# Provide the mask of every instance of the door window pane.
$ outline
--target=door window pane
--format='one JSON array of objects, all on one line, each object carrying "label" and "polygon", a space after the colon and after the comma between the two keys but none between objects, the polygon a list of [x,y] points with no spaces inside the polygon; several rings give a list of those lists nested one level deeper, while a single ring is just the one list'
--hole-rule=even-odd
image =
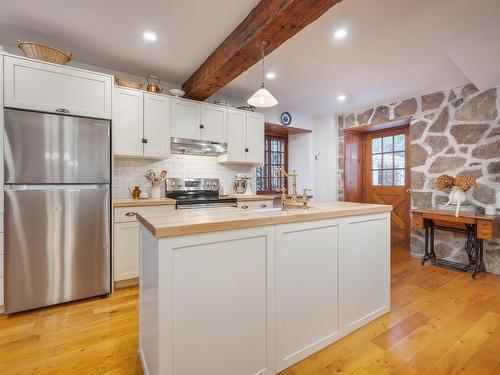
[{"label": "door window pane", "polygon": [[384,137],[383,140],[383,152],[392,152],[393,150],[393,137],[391,136],[387,137]]},{"label": "door window pane", "polygon": [[393,167],[393,153],[389,153],[387,154],[383,154],[383,169],[392,169]]},{"label": "door window pane", "polygon": [[372,139],[372,153],[381,153],[382,151],[382,138],[374,138],[376,139]]},{"label": "door window pane", "polygon": [[381,169],[382,167],[382,155],[380,154],[376,155],[372,155],[372,169]]},{"label": "door window pane", "polygon": [[380,170],[376,171],[373,171],[372,174],[372,185],[382,185],[382,171]]},{"label": "door window pane", "polygon": [[385,186],[389,186],[393,185],[393,171],[391,170],[384,170],[383,173],[383,185]]},{"label": "door window pane", "polygon": [[398,170],[394,170],[394,185],[397,186],[404,186],[405,184],[405,170],[403,169],[396,169]]},{"label": "door window pane", "polygon": [[398,135],[394,136],[394,151],[404,151],[405,149],[405,135],[403,134]]},{"label": "door window pane", "polygon": [[398,153],[394,153],[394,168],[405,168],[405,152],[396,152]]}]

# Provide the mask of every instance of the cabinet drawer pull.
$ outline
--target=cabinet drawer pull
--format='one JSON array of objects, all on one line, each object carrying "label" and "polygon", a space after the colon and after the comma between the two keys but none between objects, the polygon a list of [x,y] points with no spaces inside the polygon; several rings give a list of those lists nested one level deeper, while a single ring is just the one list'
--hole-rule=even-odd
[{"label": "cabinet drawer pull", "polygon": [[261,204],[260,208],[261,207],[262,208],[266,208],[267,206],[267,204]]},{"label": "cabinet drawer pull", "polygon": [[242,209],[248,209],[248,206],[246,205],[241,206]]},{"label": "cabinet drawer pull", "polygon": [[134,216],[137,214],[134,212],[127,212],[125,215],[125,216],[130,217]]},{"label": "cabinet drawer pull", "polygon": [[59,113],[64,113],[69,114],[70,112],[70,111],[64,108],[57,108],[55,111]]}]

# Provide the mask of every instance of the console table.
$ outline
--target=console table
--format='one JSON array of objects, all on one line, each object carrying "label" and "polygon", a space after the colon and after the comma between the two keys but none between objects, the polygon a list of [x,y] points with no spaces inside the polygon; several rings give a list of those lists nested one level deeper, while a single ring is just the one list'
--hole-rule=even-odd
[{"label": "console table", "polygon": [[[483,240],[492,240],[500,235],[500,215],[493,216],[482,214],[464,212],[460,212],[459,217],[455,217],[455,212],[451,211],[434,209],[414,209],[412,212],[412,228],[425,229],[425,252],[422,261],[423,266],[428,259],[434,264],[455,268],[464,271],[471,271],[472,276],[475,280],[477,272],[485,271],[483,259]],[[468,264],[463,264],[437,258],[434,249],[434,234],[435,230],[441,230],[462,233],[466,234],[465,250],[468,257]]]}]

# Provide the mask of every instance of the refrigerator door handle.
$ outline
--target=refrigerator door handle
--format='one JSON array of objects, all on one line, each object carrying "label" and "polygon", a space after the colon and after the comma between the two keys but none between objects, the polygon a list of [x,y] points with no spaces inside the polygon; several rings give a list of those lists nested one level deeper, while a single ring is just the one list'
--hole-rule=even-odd
[{"label": "refrigerator door handle", "polygon": [[4,184],[4,190],[103,190],[110,189],[110,184],[49,184],[45,185],[33,184],[18,184],[20,185],[12,184]]}]

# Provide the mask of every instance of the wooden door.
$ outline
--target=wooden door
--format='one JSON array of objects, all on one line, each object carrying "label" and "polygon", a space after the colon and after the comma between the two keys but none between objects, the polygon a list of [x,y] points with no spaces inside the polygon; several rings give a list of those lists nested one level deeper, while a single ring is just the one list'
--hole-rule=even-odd
[{"label": "wooden door", "polygon": [[409,165],[409,129],[407,127],[396,129],[367,133],[365,137],[364,163],[365,167],[365,174],[364,178],[365,188],[364,201],[368,203],[386,204],[394,206],[391,215],[391,238],[393,242],[402,242],[409,243],[409,219],[410,199],[408,191],[410,186]]}]

